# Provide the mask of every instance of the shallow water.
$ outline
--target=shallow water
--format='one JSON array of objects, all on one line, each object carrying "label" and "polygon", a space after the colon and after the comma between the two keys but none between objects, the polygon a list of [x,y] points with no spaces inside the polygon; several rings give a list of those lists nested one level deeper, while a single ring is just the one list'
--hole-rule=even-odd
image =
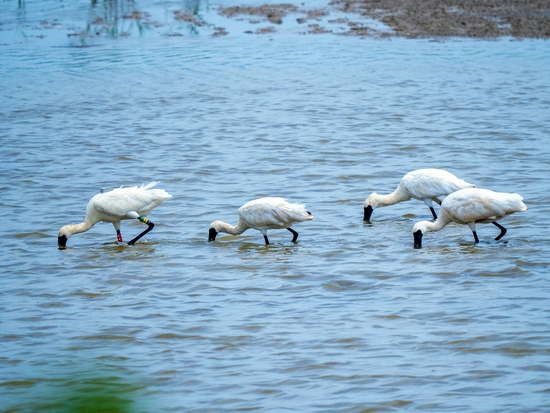
[{"label": "shallow water", "polygon": [[[98,399],[115,411],[188,412],[233,411],[323,411],[332,412],[417,411],[482,412],[511,411],[547,412],[550,407],[550,357],[548,204],[550,75],[550,43],[542,41],[408,40],[361,39],[331,35],[303,36],[291,33],[260,36],[237,33],[218,38],[202,35],[175,37],[151,36],[120,38],[99,37],[79,48],[65,32],[42,39],[23,39],[11,25],[0,32],[0,105],[2,241],[0,395],[2,412],[83,411],[82,404],[99,406]],[[407,171],[424,167],[444,168],[479,187],[521,194],[531,210],[501,220],[509,233],[496,243],[497,227],[480,224],[478,246],[466,226],[453,225],[424,237],[424,249],[413,250],[412,225],[431,216],[423,202],[412,201],[374,211],[372,225],[362,224],[363,201],[371,192],[390,193]],[[66,250],[57,250],[56,235],[61,226],[83,220],[87,201],[103,187],[138,185],[154,180],[174,196],[149,215],[156,228],[134,247],[117,245],[113,226],[103,223],[70,239]],[[218,218],[235,224],[237,208],[249,200],[270,194],[306,204],[316,220],[294,226],[301,236],[295,246],[288,231],[271,231],[268,247],[257,230],[207,243],[208,224]],[[143,229],[142,224],[123,222],[122,233],[128,240]],[[1,10],[10,17],[12,2]]]}]

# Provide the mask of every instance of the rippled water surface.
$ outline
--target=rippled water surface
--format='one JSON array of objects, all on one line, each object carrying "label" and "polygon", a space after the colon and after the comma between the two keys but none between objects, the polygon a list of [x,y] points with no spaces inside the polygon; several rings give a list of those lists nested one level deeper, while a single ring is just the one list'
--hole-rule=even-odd
[{"label": "rippled water surface", "polygon": [[[546,412],[550,409],[549,216],[550,117],[550,43],[542,41],[392,40],[284,33],[264,36],[237,33],[215,38],[206,35],[102,37],[81,45],[63,33],[42,39],[25,37],[12,25],[0,32],[1,247],[0,395],[2,412],[83,411],[84,405],[136,412],[284,411],[369,412],[381,411]],[[413,250],[412,225],[431,216],[423,202],[413,201],[375,210],[372,225],[362,223],[363,201],[371,192],[390,193],[406,172],[423,167],[443,168],[480,187],[521,194],[530,209],[500,221],[509,231],[501,241],[493,241],[499,230],[491,225],[479,225],[480,244],[474,245],[469,227],[453,225],[424,237],[424,249]],[[72,236],[65,251],[56,249],[59,227],[83,220],[87,202],[100,188],[137,185],[155,180],[173,196],[149,216],[157,226],[136,246],[117,245],[113,225],[100,223],[86,233]],[[207,243],[208,224],[216,218],[236,224],[238,206],[261,196],[281,196],[307,205],[316,220],[294,226],[301,236],[295,246],[288,231],[271,231],[269,247],[257,230]],[[125,221],[121,231],[128,240],[143,229],[143,224]],[[7,20],[16,4],[10,1],[0,7]]]}]

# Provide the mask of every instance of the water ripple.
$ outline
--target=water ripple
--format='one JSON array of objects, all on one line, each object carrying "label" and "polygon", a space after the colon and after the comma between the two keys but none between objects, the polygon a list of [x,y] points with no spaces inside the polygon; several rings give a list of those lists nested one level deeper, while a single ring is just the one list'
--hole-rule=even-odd
[{"label": "water ripple", "polygon": [[[108,42],[92,48],[4,47],[0,69],[0,115],[2,146],[2,246],[0,307],[3,311],[0,393],[5,411],[55,410],[67,400],[85,400],[88,384],[121,410],[131,405],[142,411],[324,411],[335,412],[412,410],[482,412],[507,410],[541,412],[548,411],[548,285],[547,195],[544,190],[548,172],[548,55],[546,42],[380,40],[283,36],[276,38],[197,38],[188,41]],[[522,193],[531,210],[506,218],[507,236],[497,243],[493,226],[479,225],[480,244],[474,245],[469,227],[453,225],[426,237],[424,249],[414,251],[411,228],[431,214],[422,202],[412,201],[374,211],[372,225],[362,224],[363,201],[371,192],[390,193],[406,172],[422,167],[442,167],[481,187]],[[86,233],[71,237],[67,250],[57,251],[56,236],[61,226],[83,220],[87,201],[102,188],[145,183],[155,179],[174,196],[150,215],[156,228],[134,247],[118,245],[112,224],[99,223]],[[251,198],[272,195],[307,204],[316,220],[296,225],[298,244],[291,243],[287,231],[269,231],[273,245],[265,246],[258,230],[207,242],[208,225],[215,219],[237,221],[237,209]],[[123,222],[123,234],[139,233],[141,225]]]}]

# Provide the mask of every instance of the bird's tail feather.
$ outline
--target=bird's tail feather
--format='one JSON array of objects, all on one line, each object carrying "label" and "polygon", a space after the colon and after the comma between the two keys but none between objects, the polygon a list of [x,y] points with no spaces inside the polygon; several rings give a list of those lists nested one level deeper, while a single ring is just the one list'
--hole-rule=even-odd
[{"label": "bird's tail feather", "polygon": [[142,184],[141,188],[144,189],[150,189],[154,187],[162,181],[153,181],[146,185]]}]

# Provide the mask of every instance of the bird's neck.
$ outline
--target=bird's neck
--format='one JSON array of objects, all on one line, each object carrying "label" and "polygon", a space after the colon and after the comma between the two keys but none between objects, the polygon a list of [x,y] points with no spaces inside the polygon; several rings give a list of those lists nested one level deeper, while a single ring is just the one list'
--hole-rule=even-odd
[{"label": "bird's neck", "polygon": [[446,211],[440,210],[438,218],[434,221],[425,221],[425,232],[435,232],[440,230],[443,228],[452,221],[445,212]]},{"label": "bird's neck", "polygon": [[242,219],[239,219],[238,225],[234,226],[228,223],[221,221],[220,220],[219,232],[223,232],[227,233],[231,235],[239,235],[246,231],[246,230],[250,228]]},{"label": "bird's neck", "polygon": [[89,230],[94,224],[93,222],[89,220],[85,220],[84,222],[78,224],[74,224],[68,225],[63,228],[63,230],[70,235],[72,235],[84,232]]},{"label": "bird's neck", "polygon": [[390,194],[384,195],[378,195],[378,205],[379,207],[383,206],[387,206],[396,204],[400,202],[410,200],[411,198],[407,191],[400,186],[398,186],[396,190]]}]

